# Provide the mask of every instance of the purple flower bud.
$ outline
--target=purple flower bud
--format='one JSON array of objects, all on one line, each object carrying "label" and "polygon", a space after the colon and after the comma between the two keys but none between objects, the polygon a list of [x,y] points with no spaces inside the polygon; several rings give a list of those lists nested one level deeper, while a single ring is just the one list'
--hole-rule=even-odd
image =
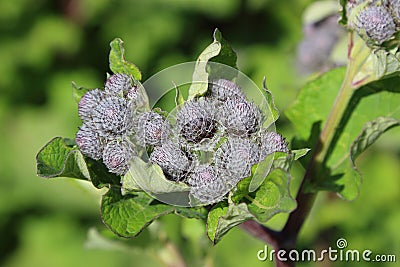
[{"label": "purple flower bud", "polygon": [[213,107],[211,102],[203,98],[200,99],[186,102],[179,110],[176,115],[177,119],[176,124],[178,128],[179,133],[187,140],[191,142],[197,143],[206,138],[212,138],[215,133],[217,129],[217,125],[214,112]]},{"label": "purple flower bud", "polygon": [[191,165],[190,161],[183,151],[172,143],[172,141],[168,141],[161,146],[155,147],[153,151],[150,156],[150,161],[159,165],[162,169],[166,177],[170,179],[170,180],[179,181],[184,179],[189,171]]},{"label": "purple flower bud", "polygon": [[103,162],[109,170],[111,172],[120,175],[124,175],[129,169],[130,165],[130,161],[135,155],[133,144],[126,140],[115,140],[108,142],[104,149],[102,157],[103,158]]},{"label": "purple flower bud", "polygon": [[379,45],[388,40],[393,36],[396,31],[396,27],[392,17],[390,13],[385,6],[367,6],[366,8],[360,11],[356,18],[355,25],[355,29],[360,35],[372,40]]},{"label": "purple flower bud", "polygon": [[104,141],[97,133],[93,131],[91,126],[90,128],[85,122],[80,128],[76,135],[76,143],[77,143],[80,150],[83,154],[93,159],[98,160],[102,157],[102,155],[104,147]]},{"label": "purple flower bud", "polygon": [[105,86],[105,92],[112,95],[117,96],[123,96],[127,95],[130,90],[132,89],[133,85],[133,81],[131,77],[129,75],[125,74],[114,74],[106,81]]},{"label": "purple flower bud", "polygon": [[191,195],[195,197],[200,203],[205,204],[210,204],[218,202],[223,200],[224,196],[229,192],[230,188],[226,182],[219,176],[215,168],[208,164],[204,164],[194,168],[192,173],[189,179],[188,178],[188,183],[191,187],[190,191]]},{"label": "purple flower bud", "polygon": [[102,100],[99,104],[94,110],[93,115],[93,122],[100,135],[107,137],[111,135],[123,135],[130,134],[133,129],[134,121],[133,110],[130,104],[130,102],[122,98],[114,96],[109,96]]},{"label": "purple flower bud", "polygon": [[170,126],[169,122],[164,119],[161,115],[153,111],[148,111],[150,112],[145,112],[140,115],[138,119],[136,134],[136,138],[139,144],[143,146],[147,145],[151,145],[155,146],[160,145],[169,137],[170,133]]},{"label": "purple flower bud", "polygon": [[219,121],[226,129],[227,133],[231,135],[244,137],[252,134],[259,130],[260,126],[261,117],[261,113],[257,107],[252,103],[248,102],[246,99],[238,97],[232,97],[227,100],[222,106],[218,114]]},{"label": "purple flower bud", "polygon": [[259,161],[259,154],[258,147],[255,143],[250,140],[246,138],[228,138],[225,143],[222,144],[220,148],[216,151],[214,160],[216,168],[221,171],[225,173],[227,177],[231,177],[228,182],[233,185],[234,185],[242,179],[251,175],[251,167]]},{"label": "purple flower bud", "polygon": [[83,95],[78,105],[78,114],[82,121],[87,122],[92,120],[93,115],[93,111],[100,103],[104,97],[104,93],[102,90],[98,89],[94,89],[89,91]]},{"label": "purple flower bud", "polygon": [[222,102],[223,102],[232,97],[240,97],[244,98],[245,97],[240,87],[232,81],[224,79],[219,79],[212,82],[211,91],[211,97],[216,100]]},{"label": "purple flower bud", "polygon": [[260,161],[262,161],[266,156],[275,152],[288,152],[288,147],[284,137],[278,133],[274,132],[263,131],[260,135]]}]

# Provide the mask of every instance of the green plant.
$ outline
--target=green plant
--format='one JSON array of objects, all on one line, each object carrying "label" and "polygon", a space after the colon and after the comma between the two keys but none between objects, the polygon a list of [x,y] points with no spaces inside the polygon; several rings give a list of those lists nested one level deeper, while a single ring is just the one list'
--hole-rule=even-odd
[{"label": "green plant", "polygon": [[[216,243],[233,227],[240,225],[244,230],[273,245],[277,249],[291,249],[295,247],[297,235],[311,208],[318,191],[325,190],[336,192],[346,199],[354,199],[358,194],[361,176],[354,163],[357,157],[384,132],[400,124],[400,98],[398,84],[400,67],[397,32],[393,29],[382,38],[380,34],[370,33],[368,29],[356,30],[365,41],[350,31],[349,35],[348,66],[334,69],[309,82],[303,89],[286,114],[298,131],[298,136],[292,142],[292,149],[288,150],[282,137],[278,134],[266,131],[256,140],[265,140],[260,143],[261,149],[252,149],[257,144],[246,138],[255,133],[262,124],[256,109],[238,93],[227,93],[229,99],[221,104],[221,124],[228,129],[219,147],[221,160],[216,162],[217,168],[204,165],[197,166],[186,184],[177,183],[185,180],[190,163],[203,155],[189,155],[201,140],[214,138],[215,131],[213,117],[207,114],[207,106],[194,104],[203,102],[210,90],[208,83],[214,81],[219,69],[210,62],[222,63],[236,68],[236,55],[217,30],[214,35],[214,41],[199,57],[193,77],[200,77],[204,83],[191,85],[187,91],[188,97],[186,102],[180,92],[184,89],[176,87],[176,105],[185,105],[177,114],[189,112],[194,117],[182,116],[183,126],[179,132],[187,142],[181,148],[173,143],[144,142],[146,150],[150,150],[150,161],[157,164],[147,164],[130,155],[132,172],[125,173],[127,169],[113,169],[111,163],[117,162],[116,168],[126,159],[110,160],[103,155],[103,163],[97,160],[100,154],[83,148],[92,148],[92,143],[78,142],[93,135],[77,135],[77,146],[72,139],[54,138],[37,155],[38,175],[45,177],[69,177],[90,180],[96,188],[108,187],[109,191],[103,197],[101,210],[104,223],[119,236],[129,237],[137,235],[154,220],[168,213],[175,213],[182,216],[207,222],[207,233],[212,242]],[[183,207],[164,204],[144,192],[133,177],[145,177],[150,174],[155,178],[150,191],[159,192],[162,187],[187,190],[187,185],[204,206],[196,207]],[[128,75],[136,85],[132,87],[139,91],[141,75],[137,67],[125,60],[121,39],[116,39],[111,43],[110,68],[115,75]],[[120,145],[124,143],[125,123],[115,131],[114,122],[124,121],[118,116],[127,112],[117,112],[117,120],[100,117],[100,127],[84,126],[96,130],[102,139],[94,142]],[[290,170],[294,160],[300,160],[306,171],[295,201],[289,193]],[[347,12],[360,12],[349,15],[349,19],[363,17],[364,8],[371,8],[372,1],[356,7],[346,8],[347,1],[341,1],[343,9],[341,23],[353,30],[356,23],[347,23]],[[279,232],[273,231],[262,225],[278,212],[290,212],[286,226]],[[262,92],[270,107],[267,122],[272,123],[279,117],[271,95],[264,82]],[[101,111],[109,106],[126,98],[124,94],[117,96],[122,90],[117,90],[117,95],[112,96],[115,100],[101,105],[101,100],[93,111],[99,109],[93,116],[113,113]],[[226,169],[229,173],[222,176],[232,178],[225,182],[235,187],[226,197],[222,197],[231,189],[217,182],[220,169]],[[79,104],[94,91],[75,87],[74,93]],[[272,168],[267,177],[263,177],[263,164],[268,165],[269,155],[273,155]],[[244,124],[237,128],[228,125],[236,118]],[[225,84],[231,89],[236,86],[219,80],[211,86]],[[272,149],[260,159],[252,154]],[[118,135],[117,140],[106,141],[110,133]],[[225,96],[225,91],[218,88],[217,96]],[[276,261],[279,266],[291,265],[292,263]],[[230,112],[240,105],[240,112]],[[308,150],[303,147],[311,148],[311,154],[306,156]],[[239,163],[246,166],[238,171]],[[149,111],[147,106],[141,113]],[[158,131],[164,127],[154,127]],[[239,162],[246,158],[250,161]],[[84,122],[87,116],[81,116]],[[233,114],[232,119],[225,120]]]}]

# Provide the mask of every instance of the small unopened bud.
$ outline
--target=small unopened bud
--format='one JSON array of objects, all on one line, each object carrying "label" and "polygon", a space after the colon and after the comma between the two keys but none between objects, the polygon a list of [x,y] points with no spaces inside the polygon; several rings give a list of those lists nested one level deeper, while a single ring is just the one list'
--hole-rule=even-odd
[{"label": "small unopened bud", "polygon": [[105,92],[112,95],[117,96],[126,96],[133,86],[133,81],[131,77],[129,75],[125,74],[114,74],[106,81],[105,86]]},{"label": "small unopened bud", "polygon": [[388,0],[388,6],[389,10],[391,13],[394,21],[398,28],[400,28],[400,0]]},{"label": "small unopened bud", "polygon": [[104,91],[103,91],[99,89],[95,89],[89,91],[83,95],[78,105],[78,114],[82,121],[87,122],[91,121],[93,116],[93,112],[94,110],[100,103],[104,97]]},{"label": "small unopened bud", "polygon": [[238,97],[232,97],[227,100],[222,106],[218,114],[219,122],[225,127],[228,134],[236,136],[240,136],[244,137],[249,135],[259,130],[260,126],[261,117],[261,113],[257,107],[252,103],[248,102],[246,99]]},{"label": "small unopened bud", "polygon": [[164,119],[161,115],[153,111],[143,113],[139,116],[137,125],[136,138],[139,144],[143,146],[148,145],[154,145],[152,146],[160,145],[169,137],[170,133],[170,126],[169,122]]},{"label": "small unopened bud", "polygon": [[133,146],[129,141],[123,140],[114,140],[107,143],[104,149],[103,154],[103,162],[110,172],[120,175],[124,175],[129,169],[130,164],[130,160],[132,159],[135,154]]},{"label": "small unopened bud", "polygon": [[288,152],[288,147],[284,137],[278,133],[274,132],[263,131],[260,135],[260,161],[262,161],[266,156],[275,152]]},{"label": "small unopened bud", "polygon": [[255,143],[250,140],[246,138],[228,138],[226,142],[222,144],[220,148],[217,151],[214,159],[216,168],[226,173],[228,177],[232,177],[232,181],[227,181],[234,185],[243,178],[247,177],[251,175],[251,167],[259,161],[259,156],[258,147]]},{"label": "small unopened bud", "polygon": [[93,120],[94,124],[100,135],[104,136],[113,135],[117,135],[128,134],[132,130],[134,121],[133,112],[132,108],[128,101],[122,98],[114,96],[109,96],[101,101],[98,106],[94,109],[93,116]]},{"label": "small unopened bud", "polygon": [[203,99],[189,101],[184,104],[179,110],[176,115],[177,119],[176,124],[178,128],[180,134],[187,140],[191,142],[199,142],[206,138],[212,138],[215,133],[217,129],[217,125],[215,117],[215,111],[213,108],[212,103],[207,100],[202,98]]},{"label": "small unopened bud", "polygon": [[161,146],[155,147],[153,151],[150,156],[150,161],[159,165],[163,171],[167,178],[171,179],[169,180],[179,181],[184,179],[189,171],[191,163],[185,153],[178,147],[173,144],[172,141],[167,141]]},{"label": "small unopened bud", "polygon": [[76,135],[76,142],[81,152],[85,155],[93,159],[98,160],[102,157],[102,155],[104,147],[104,140],[89,126],[85,123],[80,127],[80,128]]},{"label": "small unopened bud", "polygon": [[195,197],[200,203],[205,204],[210,204],[218,202],[223,200],[224,196],[228,193],[230,189],[228,185],[218,174],[214,166],[208,164],[204,164],[194,168],[190,177],[188,180],[188,183],[191,187],[190,191],[191,195]]},{"label": "small unopened bud", "polygon": [[359,12],[354,23],[355,29],[360,35],[368,40],[370,40],[379,45],[388,40],[393,36],[396,31],[396,27],[392,17],[390,13],[385,6],[367,6]]},{"label": "small unopened bud", "polygon": [[211,97],[214,99],[218,101],[223,102],[232,97],[243,97],[244,99],[244,95],[240,87],[232,81],[224,79],[220,79],[213,81],[211,85]]}]

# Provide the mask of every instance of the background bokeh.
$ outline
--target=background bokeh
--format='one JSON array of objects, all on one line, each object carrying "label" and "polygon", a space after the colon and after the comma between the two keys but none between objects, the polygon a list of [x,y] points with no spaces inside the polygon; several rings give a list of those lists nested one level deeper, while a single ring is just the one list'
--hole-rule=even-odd
[{"label": "background bokeh", "polygon": [[[71,95],[71,80],[85,87],[101,87],[108,71],[109,42],[117,36],[124,40],[128,59],[141,69],[145,80],[165,67],[192,60],[212,41],[212,32],[217,26],[238,53],[239,68],[260,86],[264,75],[281,111],[288,107],[307,78],[301,75],[296,60],[297,46],[303,38],[302,13],[312,0],[155,0],[145,1],[135,0],[19,0],[0,2],[0,266],[14,267],[37,266],[47,267],[80,266],[164,266],[159,257],[164,251],[162,246],[152,246],[151,242],[170,243],[195,250],[201,246],[208,256],[182,251],[184,257],[193,256],[206,259],[206,266],[270,266],[270,263],[257,261],[256,252],[264,248],[264,244],[238,229],[234,229],[214,248],[205,238],[204,226],[195,221],[167,215],[136,239],[107,241],[103,236],[113,236],[101,223],[99,207],[101,193],[88,184],[65,179],[46,180],[36,176],[35,155],[44,144],[55,136],[74,137],[80,123],[77,114],[77,107]],[[351,249],[371,249],[374,253],[395,254],[400,262],[400,145],[393,142],[393,136],[400,136],[400,131],[395,129],[385,136],[357,161],[364,176],[360,197],[351,203],[341,200],[332,194],[321,193],[299,239],[299,247],[322,249],[335,245],[337,238],[346,238]],[[289,139],[295,134],[283,114],[277,124],[277,130]],[[322,262],[302,264],[306,266],[358,266],[358,263]],[[273,217],[269,225],[275,228],[281,228],[285,215]],[[294,188],[300,181],[301,166],[294,166]],[[396,266],[396,264],[372,263],[368,266]],[[154,239],[154,233],[160,233],[159,239]]]}]

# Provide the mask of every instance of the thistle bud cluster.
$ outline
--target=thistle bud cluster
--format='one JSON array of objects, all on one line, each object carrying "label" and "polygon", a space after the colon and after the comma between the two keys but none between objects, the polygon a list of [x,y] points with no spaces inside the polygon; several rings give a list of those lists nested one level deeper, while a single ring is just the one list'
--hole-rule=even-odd
[{"label": "thistle bud cluster", "polygon": [[142,147],[149,153],[149,161],[160,166],[166,178],[172,181],[185,183],[190,186],[190,193],[200,204],[210,204],[220,201],[242,179],[251,175],[252,166],[261,161],[268,155],[277,151],[288,152],[287,144],[282,136],[274,132],[269,132],[261,129],[264,118],[259,108],[252,102],[248,101],[240,87],[232,81],[219,79],[210,83],[206,95],[185,102],[176,109],[175,113],[170,113],[170,117],[175,119],[168,120],[156,110],[146,111],[138,110],[138,99],[142,99],[130,76],[122,74],[115,74],[106,81],[104,90],[96,89],[85,94],[80,101],[78,111],[83,123],[75,138],[80,149],[85,155],[97,160],[101,159],[110,171],[123,176],[128,170],[130,161]]},{"label": "thistle bud cluster", "polygon": [[400,0],[360,0],[356,1],[348,1],[347,6],[347,11],[349,20],[348,27],[357,32],[366,42],[370,47],[378,47],[382,46],[386,43],[390,44],[392,40],[398,43],[396,39],[400,30]]},{"label": "thistle bud cluster", "polygon": [[129,161],[135,154],[134,144],[129,140],[129,136],[134,132],[134,110],[136,102],[132,100],[137,98],[133,97],[137,91],[133,80],[129,75],[121,74],[114,74],[106,81],[104,90],[98,89],[91,90],[84,94],[78,105],[78,113],[83,123],[76,135],[76,141],[81,152],[85,155],[96,160],[102,160],[110,172],[120,175],[124,175],[129,168]]}]

